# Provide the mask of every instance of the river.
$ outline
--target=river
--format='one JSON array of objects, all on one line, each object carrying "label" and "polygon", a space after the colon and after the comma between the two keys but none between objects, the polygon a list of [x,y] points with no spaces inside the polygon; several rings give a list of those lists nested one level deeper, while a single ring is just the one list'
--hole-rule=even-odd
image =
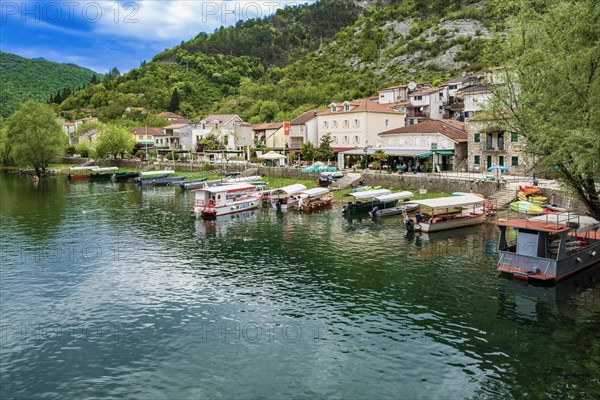
[{"label": "river", "polygon": [[351,399],[396,398],[414,399],[600,397],[600,271],[597,267],[554,288],[532,286],[497,276],[496,228],[493,224],[432,234],[407,234],[398,217],[380,221],[342,218],[340,206],[311,215],[260,210],[208,222],[189,218],[193,197],[173,188],[140,188],[131,184],[69,183],[64,177],[48,178],[36,185],[17,174],[1,174],[0,179],[1,245],[0,290],[0,398],[132,398],[145,399],[318,398]]}]

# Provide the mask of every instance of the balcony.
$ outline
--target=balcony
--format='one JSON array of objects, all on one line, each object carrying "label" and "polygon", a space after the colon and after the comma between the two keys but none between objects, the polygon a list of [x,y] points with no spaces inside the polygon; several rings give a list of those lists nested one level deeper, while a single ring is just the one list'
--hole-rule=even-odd
[{"label": "balcony", "polygon": [[482,150],[489,153],[497,153],[506,152],[505,146],[504,145],[496,146],[491,145],[482,143],[481,146],[481,150]]}]

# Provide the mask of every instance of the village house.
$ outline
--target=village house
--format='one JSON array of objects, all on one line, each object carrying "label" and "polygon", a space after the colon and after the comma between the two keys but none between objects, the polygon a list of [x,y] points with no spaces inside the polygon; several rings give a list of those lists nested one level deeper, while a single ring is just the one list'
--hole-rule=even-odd
[{"label": "village house", "polygon": [[411,92],[408,96],[410,103],[407,107],[408,111],[406,117],[406,125],[412,125],[430,119],[439,120],[444,118],[444,107],[448,100],[448,87],[434,87],[432,88],[425,88]]},{"label": "village house", "polygon": [[405,126],[405,113],[393,111],[387,106],[368,99],[354,100],[341,103],[331,103],[328,109],[317,111],[317,138],[319,143],[323,136],[330,135],[332,139],[332,147],[335,153],[353,149],[375,147],[379,142],[378,132]]},{"label": "village house", "polygon": [[463,99],[460,95],[461,90],[472,85],[479,84],[482,79],[471,74],[465,74],[463,77],[455,78],[442,83],[438,86],[447,88],[447,94],[448,98],[444,106],[444,112],[443,119],[455,119],[463,121],[464,119],[464,104]]},{"label": "village house", "polygon": [[245,123],[242,118],[235,114],[220,114],[218,115],[209,115],[194,125],[193,130],[194,141],[195,145],[210,134],[214,134],[225,146],[228,151],[236,150],[237,148],[254,144],[251,126]]},{"label": "village house", "polygon": [[[257,145],[263,145],[270,148],[275,148],[267,144],[279,144],[280,149],[285,147],[283,131],[283,122],[277,122],[275,123],[268,123],[256,124],[252,125],[252,129],[254,138]],[[277,138],[273,137],[278,134]]]},{"label": "village house", "polygon": [[194,151],[195,149],[192,136],[192,126],[187,123],[175,123],[167,126],[163,128],[163,132],[168,139],[168,144],[169,148],[173,149],[177,149]]},{"label": "village house", "polygon": [[534,165],[532,159],[525,152],[525,146],[524,139],[518,133],[512,132],[508,132],[502,128],[502,123],[494,119],[487,113],[481,113],[470,119],[468,126],[468,167],[470,172],[486,172],[488,168],[494,165],[507,166],[511,174],[525,174],[530,172]]},{"label": "village house", "polygon": [[413,158],[416,165],[419,162],[430,166],[431,171],[454,171],[464,169],[467,156],[467,149],[468,135],[464,124],[460,128],[456,121],[434,120],[429,120],[420,123],[385,131],[379,134],[382,144],[382,149],[390,156],[408,159]]},{"label": "village house", "polygon": [[63,121],[61,124],[64,133],[70,135],[74,134],[75,132],[81,128],[84,124],[92,122],[98,122],[98,118],[96,117],[88,117],[84,118],[78,119],[73,122]]},{"label": "village house", "polygon": [[289,149],[300,149],[304,143],[311,143],[316,147],[319,145],[318,140],[318,133],[317,110],[310,110],[297,117],[290,122],[290,136]]},{"label": "village house", "polygon": [[161,136],[163,132],[162,128],[154,127],[138,126],[138,127],[131,129],[130,132],[133,136],[136,143],[152,147],[155,145],[155,136]]}]

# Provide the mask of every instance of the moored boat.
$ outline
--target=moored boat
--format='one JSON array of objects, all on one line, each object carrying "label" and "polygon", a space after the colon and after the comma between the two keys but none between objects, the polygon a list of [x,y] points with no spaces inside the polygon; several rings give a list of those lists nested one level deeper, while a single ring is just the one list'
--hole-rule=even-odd
[{"label": "moored boat", "polygon": [[91,171],[89,175],[88,180],[91,182],[110,181],[113,176],[119,169],[118,167],[107,167],[103,168],[97,168]]},{"label": "moored boat", "polygon": [[242,212],[257,208],[260,203],[260,196],[257,191],[257,187],[248,183],[242,183],[230,185],[217,186],[200,189],[195,190],[195,204],[192,212],[198,217],[202,217],[207,218]]},{"label": "moored boat", "polygon": [[425,232],[432,232],[480,224],[484,222],[486,216],[482,206],[486,199],[473,195],[463,195],[411,201],[419,206],[419,212],[415,217],[415,221],[409,218],[405,219],[405,225],[408,231],[419,230]]},{"label": "moored boat", "polygon": [[67,179],[72,181],[79,180],[88,180],[90,175],[90,172],[95,170],[99,168],[98,166],[85,166],[81,167],[70,167],[69,170],[69,174],[67,175]]},{"label": "moored boat", "polygon": [[[162,184],[170,181],[163,178],[167,178],[176,171],[172,170],[158,170],[156,171],[144,171],[139,173],[139,177],[135,179],[135,183],[142,185],[151,185],[158,181],[160,185],[164,185]],[[177,182],[182,180],[184,179],[178,179]]]},{"label": "moored boat", "polygon": [[113,179],[117,182],[125,182],[129,180],[134,179],[140,176],[140,172],[118,172],[114,174]]},{"label": "moored boat", "polygon": [[[409,206],[404,204],[391,207],[379,209],[379,207],[375,207],[368,213],[373,217],[384,217],[402,214],[409,212],[415,211],[418,207],[418,205],[413,205]],[[384,202],[396,199],[397,201],[402,200],[406,203],[409,199],[415,195],[411,192],[407,191],[402,191],[400,192],[392,193],[375,197],[376,200]]]},{"label": "moored boat", "polygon": [[180,185],[181,190],[189,190],[201,188],[205,186],[205,182],[207,181],[207,178],[200,178],[198,179],[194,179],[192,180],[179,182],[179,187]]},{"label": "moored boat", "polygon": [[176,185],[184,181],[186,177],[184,176],[180,176],[182,177],[169,177],[157,178],[153,179],[151,183],[149,183],[153,186],[167,186]]},{"label": "moored boat", "polygon": [[327,188],[318,187],[310,189],[299,192],[298,197],[299,199],[298,204],[295,205],[295,209],[300,211],[309,212],[324,208],[331,206],[333,196]]},{"label": "moored boat", "polygon": [[293,184],[275,189],[270,191],[269,200],[273,208],[277,210],[284,211],[293,208],[297,204],[299,200],[297,194],[308,189],[304,184]]},{"label": "moored boat", "polygon": [[[591,217],[574,215],[569,213],[559,213],[540,216],[527,219],[516,219],[505,221],[499,223],[500,234],[498,248],[500,255],[498,266],[498,271],[518,279],[554,283],[565,279],[591,266],[600,262],[600,223]],[[516,234],[511,233],[516,230]]]},{"label": "moored boat", "polygon": [[369,190],[349,193],[344,195],[343,197],[349,200],[343,208],[343,213],[347,215],[352,215],[365,214],[373,210],[374,206],[380,209],[394,207],[400,198],[394,196],[390,198],[384,198],[384,200],[379,200],[376,198],[391,194],[390,189],[378,189],[376,190]]}]

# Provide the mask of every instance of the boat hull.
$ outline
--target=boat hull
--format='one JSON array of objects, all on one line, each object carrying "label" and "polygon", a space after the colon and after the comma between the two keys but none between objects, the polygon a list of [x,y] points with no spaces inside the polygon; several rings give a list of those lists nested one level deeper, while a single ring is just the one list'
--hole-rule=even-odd
[{"label": "boat hull", "polygon": [[353,203],[348,209],[348,204],[344,208],[344,213],[348,215],[355,215],[368,214],[375,207],[382,209],[394,207],[397,203],[398,199],[390,201],[385,202],[379,201],[363,202]]},{"label": "boat hull", "polygon": [[419,207],[417,204],[405,204],[407,205],[402,205],[385,209],[379,210],[375,213],[370,213],[374,217],[380,218],[398,215],[402,215],[404,212],[409,213],[415,212]]},{"label": "boat hull", "polygon": [[114,176],[114,180],[117,182],[124,182],[139,177],[139,173],[137,172],[119,172],[121,173],[116,173]]},{"label": "boat hull", "polygon": [[479,215],[445,221],[442,221],[434,223],[428,223],[422,222],[416,225],[415,226],[415,230],[419,230],[425,232],[435,232],[445,230],[458,228],[476,225],[483,223],[485,219],[485,214]]},{"label": "boat hull", "polygon": [[161,178],[147,178],[149,179],[141,178],[137,178],[135,183],[145,186],[151,185],[154,186],[171,186],[172,184],[176,184],[184,180],[186,177],[176,177],[172,178],[166,177]]},{"label": "boat hull", "polygon": [[89,176],[89,181],[92,182],[103,182],[110,181],[114,173],[111,173],[107,174],[94,174]]},{"label": "boat hull", "polygon": [[334,196],[329,196],[329,198],[325,198],[317,200],[312,201],[307,204],[300,205],[300,204],[296,205],[296,210],[306,212],[312,212],[321,209],[329,207],[332,205],[332,197]]},{"label": "boat hull", "polygon": [[75,181],[82,181],[90,179],[88,174],[78,174],[72,175],[74,174],[71,174],[67,175],[68,180]]},{"label": "boat hull", "polygon": [[249,211],[257,208],[260,204],[260,197],[256,196],[256,197],[249,198],[226,205],[217,207],[211,207],[207,206],[203,207],[194,207],[194,213],[196,217],[209,218],[214,218],[219,216],[239,213]]},{"label": "boat hull", "polygon": [[596,242],[559,260],[522,255],[507,251],[500,250],[500,260],[498,266],[498,271],[503,274],[509,275],[516,279],[528,281],[534,281],[550,283],[555,283],[568,278],[575,274],[600,263],[600,242]]}]

